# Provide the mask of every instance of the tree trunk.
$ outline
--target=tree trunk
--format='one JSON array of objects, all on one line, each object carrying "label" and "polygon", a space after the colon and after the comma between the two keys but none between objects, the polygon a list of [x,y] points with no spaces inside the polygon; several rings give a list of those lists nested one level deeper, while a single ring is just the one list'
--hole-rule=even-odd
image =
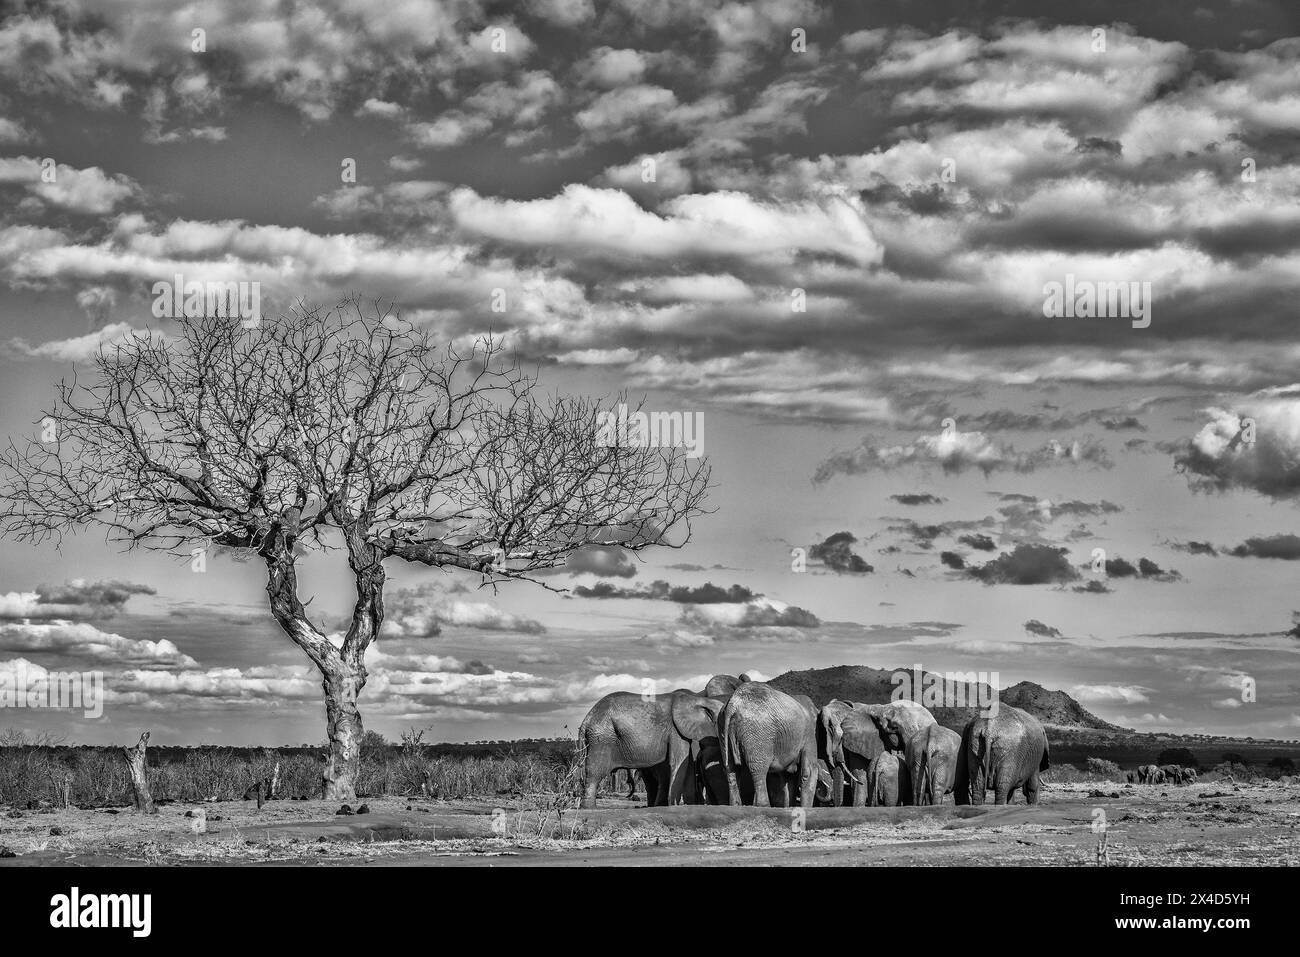
[{"label": "tree trunk", "polygon": [[350,802],[356,799],[356,787],[360,765],[360,747],[364,730],[357,703],[360,687],[357,676],[344,667],[334,674],[327,674],[323,682],[329,744],[329,750],[323,774],[323,791],[325,800]]},{"label": "tree trunk", "polygon": [[322,778],[322,793],[324,800],[355,801],[363,727],[356,701],[367,679],[364,657],[369,644],[377,637],[384,618],[382,553],[363,538],[369,520],[356,522],[345,531],[350,566],[355,576],[357,596],[350,626],[339,649],[311,622],[298,595],[294,550],[295,523],[286,521],[271,527],[259,550],[268,565],[268,593],[272,613],[288,636],[306,653],[322,674],[329,747]]},{"label": "tree trunk", "polygon": [[146,751],[150,732],[142,732],[139,742],[132,748],[122,748],[128,764],[134,796],[134,803],[137,811],[147,814],[153,814],[157,812],[148,784]]}]

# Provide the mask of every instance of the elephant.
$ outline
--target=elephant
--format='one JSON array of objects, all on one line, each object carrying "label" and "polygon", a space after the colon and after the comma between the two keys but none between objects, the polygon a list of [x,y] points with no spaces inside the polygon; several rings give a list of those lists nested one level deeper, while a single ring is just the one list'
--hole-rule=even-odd
[{"label": "elephant", "polygon": [[1048,744],[1044,729],[1038,719],[1020,709],[1001,703],[994,713],[981,714],[968,722],[962,735],[954,792],[956,804],[984,804],[986,788],[993,788],[995,805],[1007,804],[1018,789],[1023,791],[1027,804],[1038,803],[1040,782],[1039,775],[1050,767]]},{"label": "elephant", "polygon": [[1164,777],[1163,773],[1159,767],[1155,765],[1145,765],[1138,768],[1138,779],[1140,783],[1153,785],[1163,783]]},{"label": "elephant", "polygon": [[1137,778],[1136,772],[1132,771],[1127,771],[1125,777],[1127,784],[1132,784],[1136,782]]},{"label": "elephant", "polygon": [[1172,784],[1177,785],[1182,783],[1182,768],[1178,765],[1168,764],[1160,766],[1160,771],[1163,773],[1165,782]]},{"label": "elephant", "polygon": [[[826,704],[819,713],[819,736],[828,764],[838,779],[846,777],[853,783],[852,806],[865,806],[867,802],[867,776],[872,759],[885,750],[885,743],[870,716],[869,706],[836,699]],[[836,798],[843,804],[843,796],[837,787]]]},{"label": "elephant", "polygon": [[917,732],[938,723],[932,713],[922,705],[909,699],[900,699],[884,705],[868,706],[868,713],[877,727],[880,735],[889,750],[904,751],[908,740]]},{"label": "elephant", "polygon": [[718,751],[716,722],[722,703],[682,688],[666,694],[647,696],[619,691],[604,696],[593,706],[579,728],[578,742],[583,751],[583,809],[595,808],[597,786],[613,770],[624,769],[639,770],[646,790],[647,806],[662,806],[679,802],[697,803],[701,797],[697,779],[700,767],[708,764],[707,789],[720,798],[727,784],[720,763],[708,759]]},{"label": "elephant", "polygon": [[1197,771],[1192,768],[1187,768],[1185,767],[1181,769],[1181,784],[1193,784],[1197,779]]},{"label": "elephant", "polygon": [[898,806],[912,803],[912,794],[910,780],[904,763],[897,752],[881,751],[872,760],[866,776],[866,803],[870,806]]},{"label": "elephant", "polygon": [[817,780],[816,709],[806,695],[791,696],[762,682],[746,682],[739,685],[723,709],[718,724],[722,766],[727,772],[730,802],[772,806],[776,797],[783,797],[793,783],[788,776],[797,775],[800,807],[812,807]]},{"label": "elephant", "polygon": [[819,715],[819,738],[824,738],[824,749],[829,766],[854,784],[852,802],[854,806],[866,806],[869,792],[868,774],[871,761],[884,750],[902,750],[903,744],[899,734],[909,733],[934,720],[926,709],[909,701],[870,705],[835,699],[824,706]]},{"label": "elephant", "polygon": [[943,803],[944,796],[953,791],[956,773],[957,758],[961,748],[961,736],[952,730],[933,723],[913,733],[907,740],[905,751],[906,771],[911,783],[911,803],[917,805],[935,805]]}]

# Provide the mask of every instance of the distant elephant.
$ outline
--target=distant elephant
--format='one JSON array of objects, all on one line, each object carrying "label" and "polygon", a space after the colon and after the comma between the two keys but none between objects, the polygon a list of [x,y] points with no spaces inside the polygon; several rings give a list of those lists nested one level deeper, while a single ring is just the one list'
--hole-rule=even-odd
[{"label": "distant elephant", "polygon": [[1181,783],[1186,785],[1193,783],[1197,780],[1197,773],[1195,769],[1185,767],[1181,769]]},{"label": "distant elephant", "polygon": [[[614,769],[639,770],[646,789],[647,806],[664,806],[683,799],[692,804],[702,800],[696,782],[701,757],[716,747],[716,719],[722,703],[680,688],[672,693],[647,696],[619,691],[602,697],[583,720],[578,733],[579,746],[585,750],[583,808],[594,808],[599,782]],[[721,763],[713,762],[709,789],[720,795],[725,785]]]},{"label": "distant elephant", "polygon": [[1137,778],[1136,772],[1132,771],[1127,771],[1125,777],[1127,783],[1132,784],[1136,782]]},{"label": "distant elephant", "polygon": [[983,804],[989,787],[994,791],[994,804],[999,805],[1009,803],[1016,790],[1022,790],[1028,804],[1037,804],[1039,795],[1040,773],[1050,766],[1047,738],[1041,723],[1026,711],[1000,703],[995,713],[979,715],[968,722],[963,732],[954,791],[956,804]]},{"label": "distant elephant", "polygon": [[[626,790],[626,800],[633,800],[636,795],[636,771],[631,769],[614,770],[610,773],[607,791],[616,794]],[[620,781],[627,787],[621,788]]]},{"label": "distant elephant", "polygon": [[1182,783],[1182,769],[1179,765],[1171,764],[1160,766],[1161,773],[1163,772],[1165,782],[1172,784],[1177,785]]},{"label": "distant elephant", "polygon": [[772,807],[773,797],[786,791],[792,783],[790,776],[797,775],[800,807],[812,807],[817,778],[816,709],[806,695],[791,696],[762,682],[744,682],[738,686],[724,707],[718,724],[722,765],[728,776],[730,802]]},{"label": "distant elephant", "polygon": [[725,702],[740,684],[749,680],[746,676],[737,677],[729,675],[714,675],[707,683],[703,693],[707,697],[718,699]]},{"label": "distant elephant", "polygon": [[882,751],[873,758],[867,773],[866,796],[867,804],[872,807],[883,806],[889,807],[910,804],[912,799],[911,786],[904,762],[898,753],[889,751]]},{"label": "distant elephant", "polygon": [[907,771],[911,784],[911,803],[915,805],[941,805],[945,796],[954,790],[957,761],[961,746],[961,735],[949,729],[934,723],[914,732],[908,740],[904,751]]},{"label": "distant elephant", "polygon": [[1140,783],[1152,785],[1156,784],[1163,783],[1163,773],[1157,765],[1145,765],[1138,768],[1138,779]]}]

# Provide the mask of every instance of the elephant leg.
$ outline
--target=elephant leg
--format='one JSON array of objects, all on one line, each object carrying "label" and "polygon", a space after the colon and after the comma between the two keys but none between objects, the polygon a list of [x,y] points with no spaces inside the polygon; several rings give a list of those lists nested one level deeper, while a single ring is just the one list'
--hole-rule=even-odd
[{"label": "elephant leg", "polygon": [[665,799],[665,804],[674,806],[681,801],[688,803],[696,803],[693,777],[694,773],[694,763],[691,759],[691,751],[688,743],[683,740],[676,739],[670,742],[667,774],[668,780],[668,792]]},{"label": "elephant leg", "polygon": [[657,780],[655,806],[668,806],[673,781],[671,765],[666,761],[655,767],[655,772]]},{"label": "elephant leg", "polygon": [[1033,805],[1038,803],[1039,797],[1040,785],[1039,772],[1034,770],[1024,785],[1023,790],[1027,804]]},{"label": "elephant leg", "polygon": [[839,807],[844,805],[844,797],[845,781],[843,769],[837,766],[832,772],[831,802],[833,807]]},{"label": "elephant leg", "polygon": [[[642,777],[646,791],[646,807],[660,806],[666,802],[667,786],[664,771],[659,767],[642,769]],[[661,801],[661,790],[663,799]]]},{"label": "elephant leg", "polygon": [[760,764],[756,762],[748,765],[749,774],[753,785],[753,806],[764,807],[771,807],[771,802],[768,789],[768,777],[766,769],[770,765],[770,761]]},{"label": "elephant leg", "polygon": [[648,808],[654,806],[657,784],[656,777],[653,771],[647,768],[643,768],[640,772],[643,786],[645,791],[646,805]]},{"label": "elephant leg", "polygon": [[746,770],[736,775],[734,791],[734,800],[736,805],[753,806],[755,798],[752,775]]},{"label": "elephant leg", "polygon": [[803,808],[810,808],[814,807],[817,782],[817,771],[814,757],[811,763],[805,757],[805,763],[801,766],[799,782],[800,791],[799,806]]},{"label": "elephant leg", "polygon": [[584,776],[584,787],[581,808],[586,809],[594,809],[596,805],[596,795],[602,781],[610,772],[612,763],[604,748],[589,749],[585,757]]},{"label": "elephant leg", "polygon": [[853,775],[854,782],[853,787],[852,806],[857,807],[863,807],[868,806],[869,788],[867,784],[867,775],[864,770]]},{"label": "elephant leg", "polygon": [[1000,780],[1000,776],[995,774],[992,784],[992,788],[994,792],[994,805],[1001,805],[1009,804],[1014,794],[1014,788],[1006,785]]},{"label": "elephant leg", "polygon": [[788,782],[784,774],[769,773],[766,777],[765,782],[766,792],[769,799],[769,805],[773,807],[787,807],[787,798]]}]

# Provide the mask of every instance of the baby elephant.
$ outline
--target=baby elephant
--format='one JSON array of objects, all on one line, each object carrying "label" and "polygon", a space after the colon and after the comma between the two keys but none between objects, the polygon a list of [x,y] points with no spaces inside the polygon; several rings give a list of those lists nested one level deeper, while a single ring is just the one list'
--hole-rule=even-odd
[{"label": "baby elephant", "polygon": [[911,803],[918,805],[942,805],[945,795],[953,792],[961,743],[960,734],[934,723],[917,731],[906,742],[905,755],[907,774],[911,783]]},{"label": "baby elephant", "polygon": [[906,767],[898,753],[885,751],[879,754],[873,759],[868,769],[866,790],[868,806],[895,806],[911,804],[911,786]]}]

